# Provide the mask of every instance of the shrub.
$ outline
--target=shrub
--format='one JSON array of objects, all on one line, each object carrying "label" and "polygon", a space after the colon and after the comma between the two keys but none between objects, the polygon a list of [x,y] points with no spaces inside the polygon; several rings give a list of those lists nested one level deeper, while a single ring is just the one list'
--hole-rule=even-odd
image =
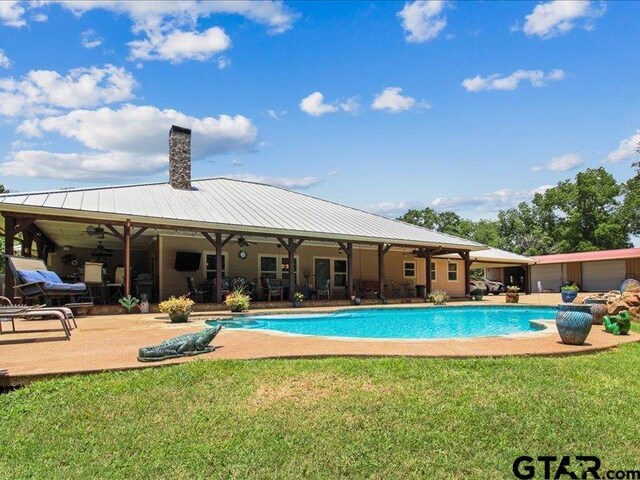
[{"label": "shrub", "polygon": [[517,286],[507,286],[506,289],[507,293],[516,294],[520,291],[520,288]]},{"label": "shrub", "polygon": [[444,305],[449,299],[450,298],[448,294],[445,290],[434,290],[429,296],[429,300],[433,302],[436,305]]},{"label": "shrub", "polygon": [[561,291],[566,292],[568,292],[579,291],[579,287],[575,284],[570,284],[572,285],[565,285],[561,287]]},{"label": "shrub", "polygon": [[250,304],[250,298],[248,295],[244,294],[242,289],[236,289],[225,298],[225,304],[230,308],[232,312],[237,312],[248,311]]},{"label": "shrub", "polygon": [[158,306],[160,311],[167,314],[172,315],[182,315],[190,313],[193,306],[195,302],[186,296],[182,296],[177,298],[172,296],[168,300],[161,302]]},{"label": "shrub", "polygon": [[118,302],[126,309],[128,313],[131,313],[131,310],[137,306],[140,302],[136,297],[132,297],[130,294],[119,299]]},{"label": "shrub", "polygon": [[304,299],[304,294],[301,292],[296,292],[294,295],[294,302],[303,302],[305,298]]}]

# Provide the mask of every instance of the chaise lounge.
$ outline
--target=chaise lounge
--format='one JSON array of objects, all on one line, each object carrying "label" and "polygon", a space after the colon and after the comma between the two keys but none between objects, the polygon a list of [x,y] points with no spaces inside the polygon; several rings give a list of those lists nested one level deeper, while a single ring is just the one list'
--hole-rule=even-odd
[{"label": "chaise lounge", "polygon": [[16,284],[14,288],[18,294],[22,296],[25,300],[31,300],[42,301],[48,305],[51,305],[51,299],[69,298],[72,303],[76,297],[80,296],[88,289],[84,283],[64,283],[54,271],[48,271],[43,259],[5,255],[8,266],[14,277]]}]

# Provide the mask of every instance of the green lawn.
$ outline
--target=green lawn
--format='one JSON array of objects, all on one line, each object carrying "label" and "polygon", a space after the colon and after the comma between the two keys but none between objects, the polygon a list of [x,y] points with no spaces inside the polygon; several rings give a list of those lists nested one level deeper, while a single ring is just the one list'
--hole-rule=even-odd
[{"label": "green lawn", "polygon": [[167,368],[95,375],[41,382],[0,397],[0,478],[363,478],[512,478],[511,465],[519,455],[598,455],[607,469],[640,468],[640,431],[637,413],[640,396],[640,344],[631,344],[611,352],[579,357],[445,360],[403,358],[241,361],[203,361]]}]

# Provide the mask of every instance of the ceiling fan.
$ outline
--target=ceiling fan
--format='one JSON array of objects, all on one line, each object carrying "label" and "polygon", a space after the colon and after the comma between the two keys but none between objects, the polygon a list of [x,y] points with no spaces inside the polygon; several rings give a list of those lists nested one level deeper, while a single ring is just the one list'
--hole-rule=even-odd
[{"label": "ceiling fan", "polygon": [[240,248],[245,248],[254,244],[253,242],[250,242],[246,240],[243,236],[239,236],[237,240],[237,243]]},{"label": "ceiling fan", "polygon": [[105,231],[105,229],[99,225],[96,227],[92,225],[91,225],[86,228],[84,233],[81,235],[87,235],[91,237],[95,237],[101,240],[105,238],[106,235],[114,236],[112,233]]}]

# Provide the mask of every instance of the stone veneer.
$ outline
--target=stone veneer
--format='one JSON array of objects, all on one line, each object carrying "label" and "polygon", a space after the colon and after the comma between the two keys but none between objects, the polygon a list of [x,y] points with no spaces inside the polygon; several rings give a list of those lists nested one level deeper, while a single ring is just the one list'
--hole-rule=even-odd
[{"label": "stone veneer", "polygon": [[191,190],[191,130],[174,125],[171,128],[169,136],[169,174],[170,184],[174,189]]}]

